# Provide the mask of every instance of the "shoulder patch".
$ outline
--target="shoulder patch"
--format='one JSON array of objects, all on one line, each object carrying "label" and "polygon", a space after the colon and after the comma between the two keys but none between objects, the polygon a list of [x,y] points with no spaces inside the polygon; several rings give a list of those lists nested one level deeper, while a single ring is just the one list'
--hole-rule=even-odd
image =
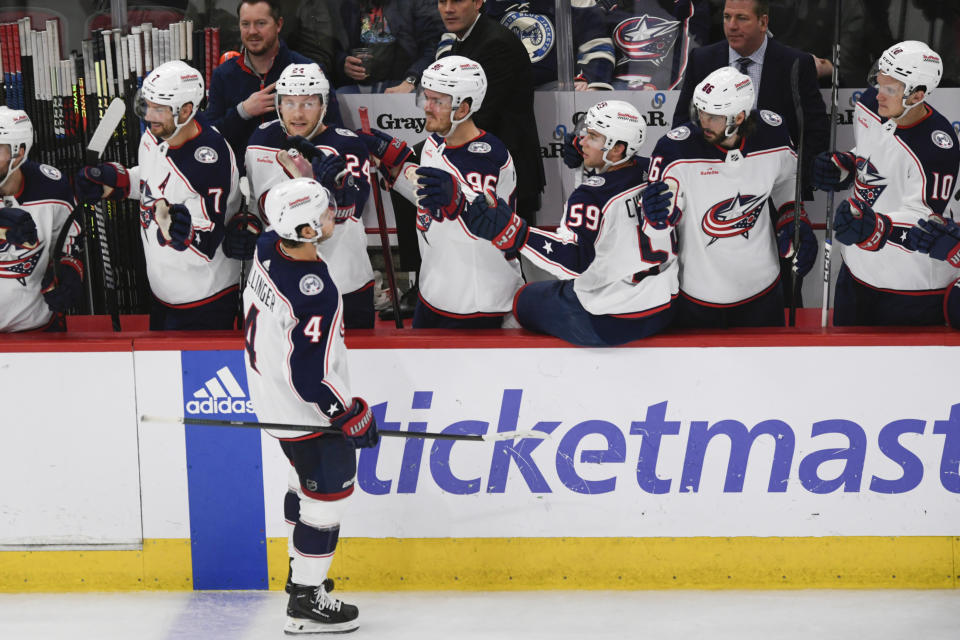
[{"label": "shoulder patch", "polygon": [[324,287],[322,279],[317,274],[307,274],[301,278],[299,285],[299,289],[302,294],[309,296],[313,296],[318,294],[322,291]]},{"label": "shoulder patch", "polygon": [[202,146],[197,148],[194,154],[195,159],[199,162],[210,164],[217,162],[218,158],[217,152],[209,146]]},{"label": "shoulder patch", "polygon": [[767,110],[760,110],[760,115],[762,120],[771,126],[777,126],[781,125],[783,121],[781,116],[774,112]]},{"label": "shoulder patch", "polygon": [[63,174],[56,168],[46,164],[40,164],[39,167],[40,170],[44,175],[52,180],[57,181],[61,180]]},{"label": "shoulder patch", "polygon": [[259,125],[257,129],[265,129],[269,127],[273,122],[271,121],[269,122],[265,122]]},{"label": "shoulder patch", "polygon": [[346,137],[358,137],[355,132],[345,128],[339,128],[339,127],[334,130],[340,135]]},{"label": "shoulder patch", "polygon": [[584,185],[594,187],[599,187],[605,184],[605,178],[601,176],[596,175],[590,176],[584,179],[581,184]]},{"label": "shoulder patch", "polygon": [[687,126],[680,126],[668,132],[666,135],[669,139],[677,141],[683,140],[687,139],[690,135],[691,131]]},{"label": "shoulder patch", "polygon": [[935,130],[931,135],[932,142],[938,147],[944,149],[951,149],[954,145],[953,141],[949,134],[941,130]]},{"label": "shoulder patch", "polygon": [[468,152],[475,153],[479,154],[484,153],[489,153],[492,149],[491,145],[485,142],[478,141],[471,143],[468,147]]}]

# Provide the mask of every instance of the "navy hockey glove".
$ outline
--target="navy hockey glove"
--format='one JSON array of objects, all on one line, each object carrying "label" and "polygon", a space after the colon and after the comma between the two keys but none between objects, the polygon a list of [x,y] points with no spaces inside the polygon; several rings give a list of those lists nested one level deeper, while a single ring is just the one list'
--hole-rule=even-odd
[{"label": "navy hockey glove", "polygon": [[869,251],[876,251],[883,247],[892,232],[892,221],[888,216],[875,212],[866,202],[851,198],[845,200],[838,206],[834,220],[835,235],[838,241],[847,245],[855,244],[862,249]]},{"label": "navy hockey glove", "polygon": [[580,144],[579,137],[573,133],[569,133],[564,136],[564,141],[561,153],[562,159],[566,166],[573,169],[581,167],[583,160],[582,148]]},{"label": "navy hockey glove", "polygon": [[376,421],[367,403],[361,398],[354,398],[352,404],[343,412],[331,419],[331,426],[342,431],[347,440],[357,449],[362,448],[375,447],[378,443],[380,438],[377,428]]},{"label": "navy hockey glove", "polygon": [[[796,257],[797,273],[799,277],[805,276],[813,267],[818,251],[818,242],[811,225],[803,210],[800,217],[800,239],[799,252]],[[793,202],[781,208],[782,212],[776,224],[776,231],[779,254],[781,258],[789,259],[793,258],[795,249],[793,243],[795,227],[794,211]]]},{"label": "navy hockey glove", "polygon": [[378,130],[372,129],[369,134],[357,129],[356,133],[367,147],[368,151],[378,159],[383,167],[389,171],[402,166],[413,154],[412,150],[404,142]]},{"label": "navy hockey glove", "polygon": [[[130,192],[130,177],[126,168],[119,164],[110,162],[92,166],[86,166],[77,173],[75,179],[75,191],[79,202],[89,204],[93,203],[102,199],[119,200],[127,198]],[[103,195],[104,187],[108,187],[112,190],[107,196]]]},{"label": "navy hockey glove", "polygon": [[181,204],[174,204],[169,207],[170,222],[169,231],[170,239],[169,243],[172,248],[178,251],[184,251],[193,243],[194,237],[194,231],[192,223],[192,218],[189,211],[185,205]]},{"label": "navy hockey glove", "polygon": [[510,206],[502,199],[498,198],[494,207],[490,205],[485,196],[481,194],[471,203],[466,207],[463,213],[463,219],[466,226],[474,235],[491,241],[495,247],[506,253],[518,252],[526,242],[528,234],[528,224],[514,212]]},{"label": "navy hockey glove", "polygon": [[19,208],[5,207],[0,210],[0,235],[5,242],[21,247],[35,245],[38,241],[38,237],[36,225],[30,214],[26,211]]},{"label": "navy hockey glove", "polygon": [[655,229],[662,230],[676,225],[680,217],[680,212],[673,204],[673,195],[665,181],[650,182],[641,195],[641,204],[643,215]]},{"label": "navy hockey glove", "polygon": [[849,188],[856,176],[856,158],[854,154],[849,152],[823,152],[814,157],[813,168],[813,174],[811,183],[814,188],[825,191],[840,191]]},{"label": "navy hockey glove", "polygon": [[302,136],[292,136],[287,139],[286,148],[292,148],[296,150],[309,161],[324,155],[311,141]]},{"label": "navy hockey glove", "polygon": [[416,192],[421,207],[427,210],[435,220],[440,221],[444,218],[453,219],[461,215],[466,205],[466,200],[454,175],[441,169],[421,166],[416,171],[419,187]]},{"label": "navy hockey glove", "polygon": [[955,267],[960,268],[960,226],[952,220],[948,220],[934,214],[927,219],[920,219],[917,224],[909,229],[904,244],[909,249],[927,254],[936,259],[946,261]]},{"label": "navy hockey glove", "polygon": [[230,258],[241,260],[248,260],[252,258],[255,252],[257,241],[263,229],[262,223],[258,217],[250,213],[240,212],[233,216],[225,225],[225,233],[222,246],[224,254]]},{"label": "navy hockey glove", "polygon": [[346,171],[346,162],[343,157],[335,154],[322,154],[311,159],[311,162],[314,178],[318,182],[330,192],[334,192],[337,188],[338,176]]},{"label": "navy hockey glove", "polygon": [[83,265],[79,260],[70,256],[64,256],[44,277],[41,283],[41,292],[49,308],[56,313],[63,313],[75,306],[80,302],[83,292]]}]

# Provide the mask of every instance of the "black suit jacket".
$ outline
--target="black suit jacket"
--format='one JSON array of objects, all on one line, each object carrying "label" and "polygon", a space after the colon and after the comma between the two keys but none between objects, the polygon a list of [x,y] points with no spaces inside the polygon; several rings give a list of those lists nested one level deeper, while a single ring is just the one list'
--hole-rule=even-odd
[{"label": "black suit jacket", "polygon": [[[791,70],[795,60],[800,59],[799,76],[799,90],[804,122],[803,181],[803,199],[812,200],[812,189],[810,185],[813,158],[819,153],[827,150],[829,143],[829,119],[823,99],[819,89],[813,57],[809,54],[787,46],[770,37],[767,44],[760,81],[757,108],[773,111],[782,116],[795,143],[799,140],[799,128],[791,86]],[[724,40],[708,46],[692,49],[682,89],[673,118],[673,127],[677,126],[689,120],[689,108],[695,87],[713,71],[728,64],[728,42]]]}]

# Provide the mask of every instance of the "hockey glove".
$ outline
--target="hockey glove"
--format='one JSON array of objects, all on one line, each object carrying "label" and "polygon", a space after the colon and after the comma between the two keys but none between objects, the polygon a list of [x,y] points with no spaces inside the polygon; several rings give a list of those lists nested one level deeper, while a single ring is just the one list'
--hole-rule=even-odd
[{"label": "hockey glove", "polygon": [[909,229],[904,244],[909,249],[927,254],[936,259],[946,261],[955,267],[960,268],[960,226],[952,220],[948,220],[936,215],[932,215],[927,219],[920,219],[915,226]]},{"label": "hockey glove", "polygon": [[343,412],[331,419],[331,426],[342,431],[347,440],[357,449],[377,446],[380,438],[377,428],[376,421],[367,403],[361,398],[354,398],[352,404]]},{"label": "hockey glove", "polygon": [[680,212],[673,204],[673,194],[666,183],[662,181],[650,182],[641,195],[641,205],[644,217],[655,229],[662,230],[676,225],[680,217]]},{"label": "hockey glove", "polygon": [[305,158],[309,161],[324,155],[311,141],[302,136],[292,136],[287,139],[286,148],[291,148],[295,149]]},{"label": "hockey glove", "polygon": [[[796,256],[797,275],[802,278],[812,269],[818,252],[818,242],[806,214],[802,210],[800,218],[800,240],[799,251]],[[777,243],[780,257],[786,259],[794,258],[795,249],[793,245],[795,222],[793,202],[781,208],[782,212],[776,224]]]},{"label": "hockey glove", "polygon": [[573,133],[569,133],[564,136],[564,141],[561,153],[562,159],[566,166],[573,169],[580,167],[583,161],[582,146],[581,148],[579,137]]},{"label": "hockey glove", "polygon": [[19,208],[5,207],[0,210],[0,236],[0,240],[21,247],[35,245],[38,241],[38,237],[36,225],[30,214],[26,211]]},{"label": "hockey glove", "polygon": [[491,241],[495,247],[508,254],[519,252],[527,240],[528,232],[528,224],[514,212],[510,206],[502,199],[497,199],[495,205],[491,206],[484,195],[480,195],[466,207],[463,213],[463,220],[467,227],[474,235]]},{"label": "hockey glove", "polygon": [[849,188],[855,178],[856,170],[856,158],[854,154],[849,152],[823,152],[814,157],[813,168],[813,175],[811,183],[814,188],[825,191],[840,191]]},{"label": "hockey glove", "polygon": [[[320,154],[320,156],[314,157],[311,162],[314,179],[327,189],[328,191],[333,192],[337,189],[338,179],[346,171],[346,162],[343,157],[335,154]],[[342,184],[342,178],[339,182]]]},{"label": "hockey glove", "polygon": [[64,256],[44,277],[41,284],[41,292],[49,308],[56,313],[63,313],[75,306],[80,302],[83,292],[83,265],[79,260],[70,256]]},{"label": "hockey glove", "polygon": [[866,203],[856,199],[850,198],[845,200],[838,206],[834,220],[834,228],[837,241],[847,245],[855,245],[867,251],[876,251],[883,247],[892,232],[892,221],[888,216],[876,212]]},{"label": "hockey glove", "polygon": [[380,160],[382,166],[389,171],[400,167],[414,154],[404,142],[373,128],[369,134],[359,130],[355,131],[371,154]]},{"label": "hockey glove", "polygon": [[226,223],[223,244],[223,252],[227,257],[240,260],[248,260],[252,258],[255,252],[257,241],[263,229],[262,223],[258,217],[250,213],[240,212],[235,215]]},{"label": "hockey glove", "polygon": [[453,220],[462,213],[466,205],[466,200],[454,175],[441,169],[422,166],[416,169],[417,181],[419,187],[416,192],[421,207],[427,210],[435,220],[441,221],[445,218]]},{"label": "hockey glove", "polygon": [[184,251],[193,243],[194,237],[194,230],[190,213],[186,206],[182,204],[174,204],[169,207],[170,224],[168,232],[170,237],[169,245],[174,249],[178,251]]},{"label": "hockey glove", "polygon": [[[130,192],[130,177],[126,168],[119,164],[110,162],[92,166],[86,166],[77,173],[75,179],[75,189],[78,201],[87,205],[103,199],[122,200],[128,197]],[[104,187],[110,188],[109,194],[104,195]]]}]

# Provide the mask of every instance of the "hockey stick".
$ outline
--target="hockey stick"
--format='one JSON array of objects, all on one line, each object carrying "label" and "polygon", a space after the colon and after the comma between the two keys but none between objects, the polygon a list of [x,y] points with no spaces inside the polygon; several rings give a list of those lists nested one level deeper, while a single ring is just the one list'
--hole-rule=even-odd
[{"label": "hockey stick", "polygon": [[[829,301],[831,285],[831,258],[833,238],[834,191],[828,191],[825,221],[824,253],[823,260],[823,280],[821,310],[821,327],[826,328],[827,324]],[[832,60],[833,68],[832,73],[829,151],[834,152],[836,145],[838,98],[838,87],[840,36],[840,28],[842,0],[835,0],[835,16]]]},{"label": "hockey stick", "polygon": [[[396,328],[403,328],[399,300],[386,225],[379,180],[376,169],[370,171],[371,190],[374,200],[377,216],[379,233],[385,267],[390,293]],[[369,134],[371,130],[367,106],[358,108],[362,132]],[[373,165],[373,157],[370,164]]]},{"label": "hockey stick", "polygon": [[[223,427],[236,427],[260,429],[270,429],[284,431],[305,431],[336,435],[343,435],[342,431],[334,427],[323,427],[312,425],[299,425],[282,423],[262,422],[249,422],[241,421],[141,415],[141,422]],[[392,437],[451,440],[476,441],[492,441],[528,438],[533,439],[548,439],[550,435],[544,432],[531,430],[521,431],[510,431],[479,435],[419,432],[392,430],[377,430],[381,436]]]},{"label": "hockey stick", "polygon": [[799,131],[797,146],[797,160],[794,211],[793,250],[791,272],[791,284],[789,314],[789,326],[796,327],[796,311],[798,295],[797,288],[801,281],[799,274],[800,217],[803,210],[802,191],[802,174],[804,138],[804,130],[803,109],[800,101],[799,86],[799,70],[800,58],[796,58],[792,66],[790,80]]},{"label": "hockey stick", "polygon": [[[242,331],[244,328],[244,312],[243,299],[246,277],[246,260],[241,259],[240,262],[239,290],[237,316],[237,328]],[[241,205],[240,212],[249,214],[250,184],[246,175],[239,178],[239,189],[241,193]]]}]

